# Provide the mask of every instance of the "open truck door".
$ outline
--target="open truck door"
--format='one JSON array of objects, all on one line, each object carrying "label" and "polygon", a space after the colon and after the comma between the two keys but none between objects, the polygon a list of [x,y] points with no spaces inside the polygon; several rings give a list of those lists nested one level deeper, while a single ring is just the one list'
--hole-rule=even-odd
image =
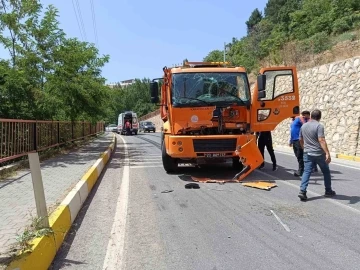
[{"label": "open truck door", "polygon": [[251,132],[270,131],[274,130],[279,123],[288,118],[298,116],[300,112],[299,105],[299,91],[296,67],[272,67],[268,68],[262,68],[256,82],[252,96],[251,117]]}]

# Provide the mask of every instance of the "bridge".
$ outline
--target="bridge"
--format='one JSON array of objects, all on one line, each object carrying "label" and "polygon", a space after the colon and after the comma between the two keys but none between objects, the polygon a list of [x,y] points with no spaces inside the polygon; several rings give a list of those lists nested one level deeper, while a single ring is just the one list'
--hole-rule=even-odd
[{"label": "bridge", "polygon": [[[356,269],[360,262],[360,240],[356,233],[360,218],[360,192],[359,179],[360,163],[334,158],[331,165],[332,184],[338,195],[332,198],[323,198],[324,186],[321,172],[312,174],[308,195],[310,200],[304,204],[297,197],[300,181],[292,172],[298,168],[296,158],[289,147],[276,147],[276,154],[279,170],[272,173],[270,163],[266,162],[265,169],[251,174],[249,180],[275,181],[277,187],[269,191],[253,189],[236,184],[199,183],[200,189],[189,190],[184,187],[193,177],[221,179],[230,179],[236,172],[227,164],[200,169],[188,167],[182,168],[179,174],[167,175],[162,167],[159,132],[147,134],[141,133],[135,136],[122,136],[106,131],[103,123],[43,121],[27,121],[0,119],[1,140],[0,221],[0,263],[11,268],[31,266],[36,269],[103,269],[110,267],[117,269],[171,269],[175,264],[177,269],[238,269],[239,264],[247,268],[270,269],[288,269],[296,267],[313,267],[321,269]],[[37,234],[39,225],[31,172],[26,158],[28,153],[39,153],[41,162],[41,173],[50,225],[55,236],[47,245],[40,245],[48,235]],[[142,119],[155,119],[159,115],[155,112]],[[27,249],[33,251],[22,257],[15,256]],[[264,160],[271,161],[268,155]]]}]

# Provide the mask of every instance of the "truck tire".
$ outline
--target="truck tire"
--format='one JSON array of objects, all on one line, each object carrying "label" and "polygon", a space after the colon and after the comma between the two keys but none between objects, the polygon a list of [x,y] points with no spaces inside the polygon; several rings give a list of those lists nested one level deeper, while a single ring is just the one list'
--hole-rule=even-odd
[{"label": "truck tire", "polygon": [[178,167],[177,160],[169,156],[166,152],[165,143],[163,139],[162,144],[162,158],[163,166],[166,172],[169,173],[173,173],[177,171]]},{"label": "truck tire", "polygon": [[244,166],[243,165],[240,161],[239,163],[240,159],[239,157],[233,157],[232,160],[232,168],[240,171],[242,170]]}]

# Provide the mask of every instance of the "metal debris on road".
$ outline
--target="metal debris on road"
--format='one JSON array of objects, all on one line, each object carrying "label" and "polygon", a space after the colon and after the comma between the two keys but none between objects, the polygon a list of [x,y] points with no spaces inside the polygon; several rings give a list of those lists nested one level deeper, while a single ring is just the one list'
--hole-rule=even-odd
[{"label": "metal debris on road", "polygon": [[169,193],[175,191],[173,190],[165,190],[160,193]]}]

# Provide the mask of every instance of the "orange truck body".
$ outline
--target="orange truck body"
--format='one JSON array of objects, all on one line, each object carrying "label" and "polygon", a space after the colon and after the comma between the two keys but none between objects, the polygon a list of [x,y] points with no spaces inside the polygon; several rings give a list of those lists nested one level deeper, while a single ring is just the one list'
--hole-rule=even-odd
[{"label": "orange truck body", "polygon": [[[229,63],[221,62],[187,62],[182,66],[170,68],[164,67],[162,79],[154,79],[150,84],[151,102],[159,104],[161,117],[164,122],[161,133],[162,158],[164,168],[168,173],[177,171],[178,164],[187,162],[199,164],[222,162],[227,159],[232,159],[234,167],[241,169],[240,174],[236,177],[241,180],[262,164],[263,159],[257,147],[255,132],[274,130],[279,123],[288,118],[299,115],[299,93],[296,67],[277,67],[261,68],[252,94],[245,68],[228,66]],[[157,80],[162,81],[160,94]]]}]

